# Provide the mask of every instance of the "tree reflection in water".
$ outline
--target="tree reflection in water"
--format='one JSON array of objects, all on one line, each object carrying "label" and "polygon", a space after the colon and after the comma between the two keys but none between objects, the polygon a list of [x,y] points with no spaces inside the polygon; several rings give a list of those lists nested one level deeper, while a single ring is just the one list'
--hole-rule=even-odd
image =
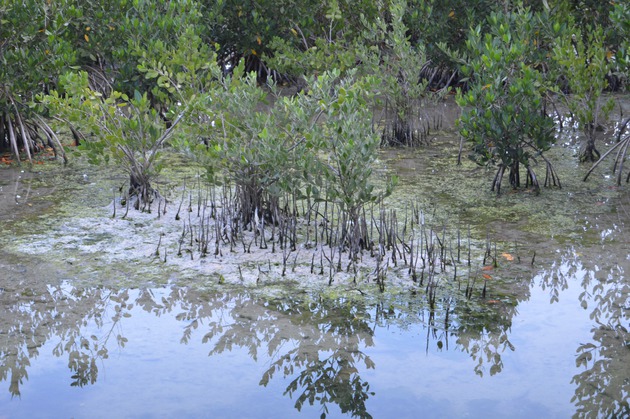
[{"label": "tree reflection in water", "polygon": [[[333,403],[338,405],[342,412],[362,417],[368,416],[365,403],[371,394],[368,383],[361,379],[356,364],[362,364],[367,368],[374,368],[374,362],[358,348],[373,346],[372,331],[369,324],[370,316],[364,306],[338,300],[330,300],[319,298],[307,303],[298,300],[270,302],[267,307],[277,314],[277,333],[284,334],[280,339],[275,338],[267,342],[269,354],[276,353],[277,347],[272,343],[284,339],[292,339],[297,343],[295,347],[279,357],[263,375],[260,384],[266,386],[276,373],[281,372],[285,378],[297,374],[284,393],[296,398],[295,406],[299,412],[306,401],[312,405],[317,401],[321,403],[323,412],[328,414],[328,404]],[[295,330],[296,336],[286,335],[290,330]]]},{"label": "tree reflection in water", "polygon": [[[576,417],[630,417],[630,276],[630,243],[628,239],[630,233],[624,223],[629,213],[623,215],[620,211],[618,220],[603,222],[606,227],[602,230],[598,225],[594,225],[592,231],[598,236],[592,245],[581,248],[571,247],[555,262],[535,279],[549,290],[552,303],[558,300],[561,291],[573,284],[581,284],[582,290],[578,300],[582,307],[589,311],[593,326],[591,330],[593,340],[581,344],[576,350],[576,365],[581,371],[574,376],[572,381],[576,386],[574,396],[571,401],[576,405]],[[624,210],[624,206],[618,206],[619,211]]]},{"label": "tree reflection in water", "polygon": [[[450,297],[438,302],[432,311],[427,311],[424,304],[414,295],[385,297],[378,302],[363,298],[324,297],[319,294],[287,293],[277,298],[254,296],[243,291],[203,292],[192,288],[140,289],[76,288],[66,283],[58,285],[33,285],[27,288],[19,283],[11,289],[7,283],[0,293],[0,303],[4,308],[0,318],[2,338],[0,342],[0,379],[10,382],[9,390],[13,396],[20,396],[20,386],[27,380],[31,359],[39,357],[39,349],[46,343],[54,344],[53,355],[67,358],[73,386],[83,386],[97,382],[100,365],[107,359],[111,348],[124,348],[127,341],[122,332],[122,324],[138,310],[158,316],[173,316],[185,325],[180,339],[183,344],[198,340],[210,346],[209,355],[219,354],[237,347],[245,348],[255,361],[262,352],[273,360],[258,384],[265,386],[278,375],[290,381],[284,393],[293,399],[298,410],[305,404],[320,406],[323,414],[328,413],[330,406],[337,405],[341,412],[354,416],[369,417],[365,402],[373,395],[369,383],[361,377],[360,371],[375,368],[375,364],[363,350],[374,345],[373,338],[375,328],[393,325],[403,328],[415,324],[423,324],[427,331],[427,351],[432,340],[439,349],[448,349],[449,336],[456,335],[458,343],[476,359],[479,353],[490,353],[491,373],[500,371],[500,351],[489,346],[506,343],[509,311],[502,317],[491,316],[490,311],[475,320],[471,315],[477,311],[458,308]],[[471,325],[481,320],[485,325]]]},{"label": "tree reflection in water", "polygon": [[[26,287],[19,283],[15,288],[9,288],[7,283],[0,291],[0,303],[3,309],[0,319],[0,328],[2,337],[0,345],[0,380],[10,380],[9,390],[13,396],[20,396],[20,386],[28,376],[27,369],[30,365],[30,359],[35,358],[39,355],[39,348],[51,339],[59,340],[53,351],[55,357],[68,356],[68,368],[73,372],[71,386],[79,386],[96,383],[98,375],[97,361],[108,357],[108,342],[113,335],[119,345],[123,347],[126,339],[115,330],[123,315],[129,315],[125,311],[126,301],[129,297],[127,290],[116,291],[100,288],[80,289],[65,285],[44,285],[36,288],[32,286]],[[82,333],[82,328],[89,322],[94,322],[97,327],[103,331],[100,337],[94,335],[86,336]],[[105,320],[109,328],[105,328]]]},{"label": "tree reflection in water", "polygon": [[[279,297],[265,297],[244,291],[203,291],[191,287],[149,288],[140,289],[76,288],[66,283],[58,285],[30,285],[5,283],[0,291],[0,302],[4,309],[0,315],[0,380],[9,382],[9,390],[13,396],[20,396],[20,386],[27,380],[31,359],[37,358],[41,347],[48,342],[54,344],[53,355],[67,358],[73,386],[83,386],[97,382],[100,367],[114,347],[123,350],[126,341],[121,328],[139,310],[157,316],[174,317],[184,325],[182,334],[176,338],[183,344],[199,342],[208,346],[210,356],[244,347],[254,361],[263,355],[272,360],[258,383],[264,387],[278,377],[289,381],[284,393],[294,400],[296,409],[301,410],[305,404],[319,406],[325,416],[334,405],[344,414],[369,418],[367,402],[374,394],[361,372],[377,367],[365,350],[373,345],[376,328],[394,326],[402,329],[416,324],[426,330],[426,351],[455,349],[467,353],[473,361],[473,369],[477,375],[493,375],[502,372],[504,352],[516,350],[508,337],[520,301],[529,298],[529,281],[522,281],[513,299],[502,298],[500,303],[490,304],[488,300],[457,301],[452,297],[442,297],[431,307],[415,294],[381,296],[378,301],[370,298],[324,297],[320,294],[287,290]],[[627,374],[618,374],[630,365],[628,325],[630,289],[623,266],[617,265],[607,272],[595,267],[587,268],[571,252],[537,278],[549,290],[553,302],[572,277],[583,277],[582,305],[591,309],[594,323],[593,340],[578,348],[578,366],[587,368],[574,376],[577,413],[585,416],[599,411],[605,416],[623,416],[628,414],[627,398],[630,385]]]}]

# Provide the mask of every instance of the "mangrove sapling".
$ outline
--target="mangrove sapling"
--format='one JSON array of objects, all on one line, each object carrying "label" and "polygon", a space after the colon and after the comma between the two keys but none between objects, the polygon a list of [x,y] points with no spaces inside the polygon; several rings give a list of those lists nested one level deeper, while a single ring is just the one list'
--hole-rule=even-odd
[{"label": "mangrove sapling", "polygon": [[114,91],[107,97],[90,89],[88,85],[88,76],[86,72],[65,74],[59,83],[63,91],[53,91],[48,95],[37,96],[41,103],[48,107],[53,114],[59,115],[83,130],[92,134],[89,140],[80,145],[80,149],[86,151],[91,162],[96,163],[103,161],[107,162],[111,159],[122,166],[129,176],[129,197],[136,197],[135,209],[145,209],[158,194],[151,184],[152,180],[160,171],[159,159],[163,146],[183,117],[182,113],[171,122],[168,129],[156,110],[152,108],[146,93],[135,91],[132,99],[123,93]]},{"label": "mangrove sapling", "polygon": [[[234,184],[238,207],[237,211],[245,228],[253,228],[255,212],[269,221],[276,210],[285,211],[289,206],[288,199],[284,208],[280,208],[282,196],[294,196],[304,183],[300,174],[309,161],[314,160],[315,144],[310,138],[316,130],[316,111],[313,99],[303,93],[290,97],[278,97],[270,104],[268,91],[258,86],[255,73],[245,74],[242,61],[234,70],[232,75],[221,78],[218,85],[206,103],[205,114],[214,122],[198,126],[196,130],[208,139],[208,146],[196,149],[202,160],[206,162],[209,173],[213,176],[220,174]],[[276,86],[268,85],[273,94]],[[295,207],[288,211],[296,211]]]},{"label": "mangrove sapling", "polygon": [[[457,102],[463,110],[458,122],[461,137],[472,143],[471,159],[481,165],[498,165],[490,190],[500,194],[504,173],[509,170],[509,183],[515,189],[521,186],[520,171],[523,166],[528,184],[538,193],[540,186],[533,168],[534,160],[551,147],[555,140],[553,119],[545,112],[545,84],[541,73],[528,64],[528,56],[531,46],[531,12],[522,11],[506,14],[493,14],[489,17],[490,31],[482,37],[481,26],[470,30],[467,46],[472,59],[461,69],[470,79],[468,91],[458,90]],[[548,165],[547,170],[554,170]]]},{"label": "mangrove sapling", "polygon": [[597,130],[607,119],[614,107],[614,102],[611,98],[604,102],[601,97],[608,84],[606,76],[609,74],[611,65],[607,56],[608,50],[604,42],[604,33],[601,27],[586,27],[584,34],[577,28],[573,28],[573,34],[564,36],[559,39],[553,51],[553,58],[559,65],[568,83],[570,94],[568,95],[561,91],[557,92],[569,110],[571,116],[578,124],[585,138],[579,153],[580,162],[594,162],[600,158],[600,153],[597,149],[595,143]]},{"label": "mangrove sapling", "polygon": [[[348,249],[352,257],[357,257],[360,250],[367,248],[368,240],[362,236],[364,232],[360,227],[360,216],[365,205],[379,202],[390,193],[396,181],[392,178],[385,191],[377,193],[371,181],[372,165],[375,160],[380,141],[377,134],[372,132],[370,127],[371,119],[367,105],[369,98],[377,83],[376,79],[368,77],[355,80],[352,71],[347,78],[340,79],[337,70],[313,80],[309,94],[318,102],[319,110],[324,115],[322,136],[318,138],[320,153],[315,163],[318,170],[314,173],[307,173],[306,182],[316,185],[321,195],[318,197],[337,205],[343,216],[337,217],[336,223],[346,221],[339,228],[341,235],[337,238],[343,247]],[[325,190],[320,189],[325,184]]]},{"label": "mangrove sapling", "polygon": [[[405,16],[409,10],[408,2],[404,0],[395,0],[390,2],[385,12],[388,16],[371,20],[362,19],[363,28],[361,43],[354,48],[359,52],[359,60],[362,64],[362,71],[368,74],[378,74],[380,79],[378,87],[378,99],[383,101],[385,120],[381,135],[381,144],[391,146],[417,146],[427,142],[419,112],[433,94],[426,89],[427,81],[419,79],[419,69],[423,67],[428,60],[425,45],[419,40],[412,44],[409,37],[409,29],[405,23]],[[376,118],[373,111],[372,119]]]}]

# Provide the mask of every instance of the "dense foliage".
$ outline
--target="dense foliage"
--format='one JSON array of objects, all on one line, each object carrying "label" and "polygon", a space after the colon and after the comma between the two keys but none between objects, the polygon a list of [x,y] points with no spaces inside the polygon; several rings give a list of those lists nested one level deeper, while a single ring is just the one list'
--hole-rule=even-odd
[{"label": "dense foliage", "polygon": [[[147,134],[162,147],[167,143],[161,136],[168,130],[179,145],[204,161],[210,171],[245,181],[240,161],[247,160],[256,168],[250,177],[270,186],[262,196],[251,195],[253,209],[273,200],[277,190],[299,189],[310,183],[289,186],[275,175],[259,175],[266,165],[297,173],[304,170],[286,150],[296,153],[307,143],[314,153],[333,149],[330,159],[352,159],[359,153],[368,162],[374,159],[373,138],[380,138],[383,145],[412,146],[424,143],[421,111],[424,104],[459,86],[459,102],[464,110],[460,127],[478,163],[499,165],[493,188],[499,191],[503,172],[509,169],[511,186],[520,187],[519,168],[524,167],[528,184],[539,187],[533,164],[544,161],[552,183],[557,183],[551,165],[541,155],[553,142],[546,106],[550,100],[563,99],[586,137],[583,160],[597,159],[594,131],[605,119],[610,106],[600,104],[599,98],[604,88],[625,89],[628,76],[628,41],[630,8],[624,3],[563,0],[518,2],[412,0],[297,2],[176,0],[164,3],[147,0],[110,0],[99,2],[29,0],[20,3],[4,0],[0,3],[0,149],[30,160],[32,153],[47,146],[66,157],[50,121],[62,121],[92,154],[97,150],[104,159],[122,144],[139,157],[147,150],[132,131],[143,129],[133,121],[149,118],[156,134]],[[267,82],[293,85],[299,96],[277,99],[261,113],[261,105],[273,95],[259,86]],[[151,192],[149,180],[157,166],[150,162],[138,177],[127,163],[132,194]],[[127,125],[115,139],[100,135],[111,106]],[[357,121],[357,129],[367,141],[347,156],[344,147],[357,143],[337,118]],[[322,76],[330,79],[330,90],[339,96],[328,99],[312,95]],[[341,111],[341,98],[362,97],[351,114],[328,115],[331,109]],[[70,103],[78,109],[91,106],[94,119],[73,118]],[[59,84],[74,79],[88,81],[77,89]],[[325,145],[307,137],[322,128]],[[321,178],[327,178],[325,166],[307,168],[322,171]],[[342,203],[349,198],[348,191],[336,196]],[[182,122],[175,130],[171,124],[181,114]],[[293,166],[282,166],[265,152]],[[349,88],[339,85],[350,74]],[[88,97],[98,98],[103,104],[87,101]],[[253,163],[258,157],[270,161]],[[386,112],[376,115],[376,107]]]},{"label": "dense foliage", "polygon": [[[463,111],[460,121],[460,131],[463,137],[473,143],[471,158],[482,165],[490,163],[499,166],[491,188],[499,193],[504,173],[507,168],[511,187],[521,187],[520,174],[521,165],[525,168],[526,186],[530,185],[537,191],[540,186],[533,166],[536,159],[554,143],[554,124],[550,115],[545,112],[545,82],[542,74],[530,65],[532,55],[535,29],[533,14],[527,10],[516,13],[502,14],[492,14],[489,18],[490,32],[482,36],[480,26],[472,31],[467,42],[471,63],[461,69],[473,80],[468,90],[459,90],[457,100]],[[548,162],[547,173],[555,184],[555,173]]]}]

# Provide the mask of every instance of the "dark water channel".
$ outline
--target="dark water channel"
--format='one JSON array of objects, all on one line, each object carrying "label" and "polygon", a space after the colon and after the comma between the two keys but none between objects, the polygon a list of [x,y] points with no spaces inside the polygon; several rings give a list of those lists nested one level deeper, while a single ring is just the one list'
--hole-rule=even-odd
[{"label": "dark water channel", "polygon": [[[498,198],[487,190],[492,173],[465,163],[461,168],[443,157],[458,146],[447,134],[432,147],[416,152],[401,150],[383,153],[383,170],[401,173],[400,192],[389,202],[402,207],[409,196],[436,221],[469,227],[477,250],[491,243],[500,255],[498,268],[485,272],[477,255],[475,277],[490,276],[487,294],[482,296],[480,280],[469,299],[450,292],[446,281],[436,306],[427,305],[423,287],[404,279],[379,294],[368,279],[356,286],[339,280],[332,286],[270,276],[257,284],[217,283],[215,276],[183,265],[161,263],[146,256],[133,258],[134,249],[155,249],[155,240],[131,233],[150,224],[137,214],[127,223],[111,218],[111,193],[122,177],[79,165],[40,172],[1,169],[0,177],[0,418],[65,417],[218,417],[241,418],[344,416],[418,418],[504,418],[629,417],[630,377],[630,186],[617,187],[604,169],[588,183],[580,182],[584,170],[571,158],[575,151],[569,143],[553,150],[564,189],[543,190],[540,196],[510,193]],[[114,257],[118,253],[133,254],[125,259]]]}]

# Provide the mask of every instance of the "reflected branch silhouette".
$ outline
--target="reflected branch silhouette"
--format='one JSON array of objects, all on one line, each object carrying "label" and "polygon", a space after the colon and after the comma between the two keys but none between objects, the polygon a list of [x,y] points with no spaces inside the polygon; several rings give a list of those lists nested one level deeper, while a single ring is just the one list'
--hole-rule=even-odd
[{"label": "reflected branch silhouette", "polygon": [[[108,358],[108,341],[127,309],[128,290],[115,291],[101,288],[74,288],[67,284],[51,285],[23,288],[18,284],[10,290],[6,285],[0,294],[0,302],[4,309],[0,318],[1,329],[6,337],[0,344],[0,381],[10,380],[9,390],[12,396],[20,396],[20,387],[28,376],[27,369],[30,365],[30,359],[36,359],[39,354],[39,348],[51,339],[60,339],[53,349],[53,354],[58,357],[68,355],[68,368],[73,372],[71,385],[78,386],[95,383],[98,376],[97,361]],[[84,336],[84,327],[92,321],[99,329],[104,328],[106,319],[112,326],[101,336]],[[118,334],[116,337],[118,346],[123,346],[126,339]]]},{"label": "reflected branch silhouette", "polygon": [[[630,283],[627,276],[630,260],[618,259],[619,249],[628,248],[627,232],[623,224],[612,224],[616,228],[611,229],[605,224],[605,233],[599,233],[598,228],[594,228],[592,233],[600,236],[590,247],[579,249],[571,247],[561,254],[558,260],[540,274],[541,285],[550,289],[551,302],[557,301],[559,292],[567,287],[569,283],[580,284],[582,291],[578,298],[582,308],[589,311],[589,317],[593,323],[591,340],[581,344],[576,350],[576,367],[581,371],[573,376],[571,383],[575,384],[575,393],[571,400],[576,406],[575,417],[630,417],[630,411],[630,320]],[[587,253],[603,255],[598,258],[582,258],[581,254]],[[608,247],[616,247],[616,251],[609,251]]]},{"label": "reflected branch silhouette", "polygon": [[495,307],[473,299],[463,303],[448,297],[436,299],[431,307],[414,293],[387,295],[371,298],[325,297],[317,293],[288,293],[276,297],[262,296],[243,290],[205,291],[190,287],[143,288],[139,289],[76,288],[67,283],[56,286],[43,285],[27,290],[18,287],[0,292],[0,302],[7,308],[0,318],[0,322],[10,338],[0,344],[0,379],[9,381],[11,394],[19,397],[21,384],[27,379],[31,360],[37,358],[39,349],[47,342],[57,340],[52,353],[58,357],[67,357],[72,386],[83,386],[96,383],[100,369],[114,347],[123,350],[127,341],[122,325],[139,310],[157,317],[167,316],[181,322],[183,330],[178,340],[183,344],[201,343],[209,347],[209,357],[243,347],[254,361],[264,355],[270,359],[270,366],[262,375],[258,385],[266,386],[278,376],[289,381],[283,394],[294,400],[296,410],[302,410],[306,404],[320,407],[323,416],[334,415],[333,406],[344,414],[359,417],[370,417],[367,401],[376,394],[361,373],[377,367],[365,350],[373,346],[375,331],[394,326],[403,330],[413,326],[426,330],[426,350],[449,350],[449,337],[454,337],[455,349],[467,353],[475,363],[474,370],[479,375],[500,373],[503,364],[501,356],[506,349],[515,350],[507,337],[516,310],[516,302]]}]

